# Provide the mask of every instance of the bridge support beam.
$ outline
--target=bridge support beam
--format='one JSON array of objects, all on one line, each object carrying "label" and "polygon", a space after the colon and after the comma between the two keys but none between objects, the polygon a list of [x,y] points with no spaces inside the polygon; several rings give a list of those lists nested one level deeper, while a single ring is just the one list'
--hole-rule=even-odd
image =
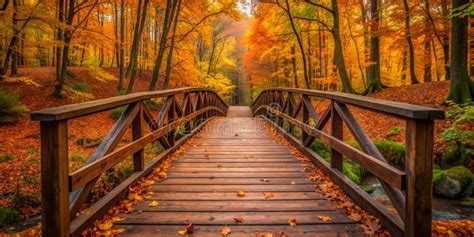
[{"label": "bridge support beam", "polygon": [[407,180],[406,184],[407,186],[405,212],[405,225],[404,236],[412,237],[417,236],[431,236],[432,208],[432,194],[433,186],[432,182],[433,176],[433,142],[434,124],[433,120],[407,120],[406,127],[406,159],[405,163],[406,167]]},{"label": "bridge support beam", "polygon": [[42,200],[42,236],[53,236],[64,237],[70,235],[69,193],[68,172],[68,155],[67,132],[67,120],[59,121],[42,121],[40,125],[41,135],[41,162]]}]

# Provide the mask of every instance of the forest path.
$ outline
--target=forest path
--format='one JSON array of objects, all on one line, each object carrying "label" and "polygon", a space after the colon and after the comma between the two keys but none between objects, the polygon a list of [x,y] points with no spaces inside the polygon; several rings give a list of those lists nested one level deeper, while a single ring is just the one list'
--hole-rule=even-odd
[{"label": "forest path", "polygon": [[[346,216],[343,210],[334,208],[332,204],[315,191],[315,183],[306,179],[308,173],[286,146],[275,141],[271,134],[265,130],[264,121],[258,118],[244,117],[249,111],[243,107],[230,107],[227,117],[216,119],[215,123],[206,126],[193,139],[191,143],[172,164],[166,179],[155,183],[149,188],[153,200],[159,201],[158,205],[151,207],[149,201],[145,201],[135,206],[133,213],[120,215],[126,219],[114,225],[126,228],[125,236],[179,236],[178,231],[184,229],[190,223],[194,223],[194,232],[191,236],[222,236],[221,229],[226,226],[232,230],[230,236],[252,236],[273,233],[273,236],[281,236],[281,232],[289,236],[336,236],[344,233],[349,234],[363,235],[362,230]],[[331,217],[330,221],[324,222],[318,216]],[[290,220],[296,220],[296,226],[290,226]]]}]

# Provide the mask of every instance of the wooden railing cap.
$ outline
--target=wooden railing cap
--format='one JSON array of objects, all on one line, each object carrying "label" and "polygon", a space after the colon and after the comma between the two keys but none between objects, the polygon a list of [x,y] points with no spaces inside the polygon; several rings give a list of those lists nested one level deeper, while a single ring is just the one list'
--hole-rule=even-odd
[{"label": "wooden railing cap", "polygon": [[[32,112],[30,115],[31,120],[36,121],[56,121],[74,118],[83,116],[107,110],[143,100],[160,97],[166,97],[174,94],[195,92],[204,91],[215,92],[214,90],[206,88],[188,87],[180,88],[156,91],[141,92],[125,95],[90,101],[82,103],[66,105],[64,106],[49,108]],[[222,103],[227,107],[227,104],[219,97]]]},{"label": "wooden railing cap", "polygon": [[264,92],[277,91],[288,92],[327,99],[330,99],[342,103],[359,107],[368,109],[376,112],[380,112],[393,115],[411,119],[445,119],[445,112],[439,109],[416,105],[379,99],[373,97],[369,97],[339,92],[332,92],[315,90],[301,89],[277,87],[278,88],[269,88],[262,91],[261,96]]}]

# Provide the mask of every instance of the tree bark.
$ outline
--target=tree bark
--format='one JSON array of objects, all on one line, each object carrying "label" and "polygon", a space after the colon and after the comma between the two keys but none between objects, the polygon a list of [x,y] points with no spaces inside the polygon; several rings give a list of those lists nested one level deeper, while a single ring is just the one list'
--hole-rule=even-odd
[{"label": "tree bark", "polygon": [[419,82],[416,77],[415,68],[414,43],[413,45],[413,43],[411,35],[410,26],[410,22],[411,12],[409,7],[408,0],[403,0],[404,7],[405,13],[405,21],[406,39],[408,44],[409,58],[410,63],[409,67],[410,73],[411,84],[418,84]]},{"label": "tree bark", "polygon": [[383,90],[382,86],[380,74],[380,56],[379,33],[379,24],[380,16],[378,4],[378,0],[371,0],[370,9],[371,16],[370,35],[370,66],[368,67],[367,84],[367,88],[364,92],[364,94],[368,94]]},{"label": "tree bark", "polygon": [[[448,96],[448,100],[458,103],[465,103],[473,100],[474,86],[469,77],[467,64],[468,58],[468,16],[458,16],[452,18],[451,40],[452,38],[451,53],[451,65],[450,72],[451,76],[450,91]],[[469,0],[453,0],[452,5],[452,9],[455,9],[469,3]]]},{"label": "tree bark", "polygon": [[119,56],[118,60],[119,66],[119,79],[118,87],[117,89],[119,94],[124,88],[123,89],[124,75],[124,53],[125,29],[126,25],[125,20],[125,0],[120,0],[120,33],[119,52]]},{"label": "tree bark", "polygon": [[172,66],[172,60],[174,47],[175,43],[176,33],[179,16],[180,11],[181,7],[181,0],[177,0],[178,2],[178,4],[175,16],[173,28],[173,36],[172,36],[168,54],[167,63],[167,65],[165,77],[162,87],[162,91],[163,90],[167,89],[170,79],[171,72]]},{"label": "tree bark", "polygon": [[432,80],[432,72],[431,74],[432,66],[431,45],[432,35],[432,31],[430,25],[430,21],[428,17],[428,15],[430,11],[430,2],[429,0],[425,0],[425,9],[428,13],[424,20],[425,33],[424,40],[424,82],[431,82]]}]

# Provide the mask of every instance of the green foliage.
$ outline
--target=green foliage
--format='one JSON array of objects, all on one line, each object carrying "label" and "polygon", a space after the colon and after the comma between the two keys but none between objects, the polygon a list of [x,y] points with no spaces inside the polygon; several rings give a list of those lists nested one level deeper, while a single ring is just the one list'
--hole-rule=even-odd
[{"label": "green foliage", "polygon": [[78,145],[86,148],[98,146],[102,141],[100,138],[80,138],[76,140],[76,144]]},{"label": "green foliage", "polygon": [[449,16],[450,19],[457,17],[474,17],[474,3],[467,3],[460,7],[453,9],[450,15]]},{"label": "green foliage", "polygon": [[125,112],[126,108],[127,107],[123,106],[121,107],[120,107],[113,109],[111,114],[111,118],[115,120],[118,120],[123,113]]},{"label": "green foliage", "polygon": [[405,161],[405,149],[403,144],[398,142],[393,141],[384,139],[382,139],[374,141],[374,144],[382,154],[385,158],[393,163],[400,165],[403,165]]},{"label": "green foliage", "polygon": [[444,158],[443,162],[448,165],[462,164],[466,161],[472,159],[474,155],[474,130],[471,129],[474,122],[474,103],[467,103],[469,104],[460,105],[454,104],[450,110],[446,114],[447,118],[453,119],[452,125],[441,134],[441,137],[447,144],[443,157]]},{"label": "green foliage", "polygon": [[66,70],[66,71],[65,75],[71,77],[72,78],[76,77],[77,73],[76,75],[76,72],[70,70]]},{"label": "green foliage", "polygon": [[163,152],[164,149],[158,141],[156,141],[152,143],[147,145],[145,148],[145,153],[150,154],[158,155],[159,154],[162,152]]},{"label": "green foliage", "polygon": [[14,159],[14,156],[10,154],[0,154],[0,162],[11,161],[15,160]]},{"label": "green foliage", "polygon": [[441,196],[452,198],[460,196],[463,194],[469,194],[468,188],[474,180],[474,176],[470,170],[463,166],[456,166],[446,170],[442,170],[436,169],[433,172],[433,179],[434,189],[435,193]]},{"label": "green foliage", "polygon": [[85,160],[84,156],[80,154],[75,154],[71,155],[69,159],[71,160],[69,161],[78,162],[84,162]]},{"label": "green foliage", "polygon": [[[365,172],[363,168],[358,164],[349,160],[345,159],[344,158],[343,167],[343,173],[350,179],[354,182],[358,184],[360,184],[362,179],[365,174]],[[329,146],[323,143],[319,140],[315,139],[313,143],[311,144],[310,148],[323,158],[325,160],[329,162],[330,162],[330,150]]]},{"label": "green foliage", "polygon": [[17,95],[5,89],[0,87],[0,125],[3,124],[9,123],[14,121],[14,119],[28,112],[28,108],[24,105],[20,103],[19,98]]},{"label": "green foliage", "polygon": [[32,193],[28,193],[18,192],[13,198],[13,205],[15,208],[19,208],[27,206],[27,207],[31,207],[35,208],[40,207],[41,203],[39,195]]},{"label": "green foliage", "polygon": [[397,126],[393,126],[395,127],[392,127],[390,131],[387,135],[387,139],[391,139],[392,137],[397,135],[401,133],[402,130],[403,129]]},{"label": "green foliage", "polygon": [[72,84],[72,88],[77,91],[86,92],[90,91],[89,90],[89,86],[86,82],[82,83],[77,82]]},{"label": "green foliage", "polygon": [[5,227],[13,224],[19,220],[20,218],[20,213],[17,211],[11,208],[5,207],[0,207],[0,228],[4,228]]},{"label": "green foliage", "polygon": [[160,103],[157,102],[152,100],[145,100],[144,103],[145,107],[146,107],[151,110],[157,110],[161,109],[161,107]]}]

